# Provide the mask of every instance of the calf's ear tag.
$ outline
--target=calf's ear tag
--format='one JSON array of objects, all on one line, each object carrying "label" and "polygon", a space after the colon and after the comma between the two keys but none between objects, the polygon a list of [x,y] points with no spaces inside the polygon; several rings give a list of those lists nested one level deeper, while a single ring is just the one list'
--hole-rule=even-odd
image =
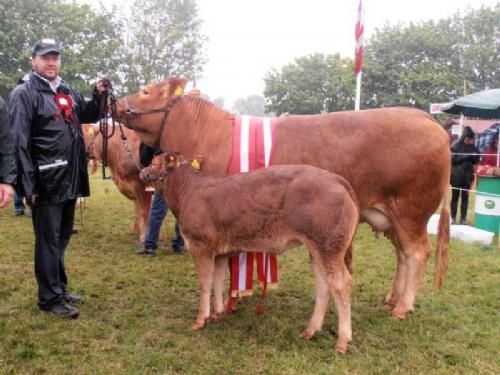
[{"label": "calf's ear tag", "polygon": [[180,87],[177,87],[174,92],[174,96],[179,96],[183,95],[184,91],[184,89]]},{"label": "calf's ear tag", "polygon": [[195,169],[200,170],[200,164],[198,160],[196,159],[194,159],[191,164],[191,166]]}]

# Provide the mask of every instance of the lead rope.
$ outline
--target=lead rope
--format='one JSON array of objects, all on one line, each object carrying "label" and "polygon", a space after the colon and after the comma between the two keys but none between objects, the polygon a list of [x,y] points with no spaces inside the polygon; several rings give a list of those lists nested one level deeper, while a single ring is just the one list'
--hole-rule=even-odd
[{"label": "lead rope", "polygon": [[113,136],[115,131],[114,122],[113,116],[111,116],[112,122],[112,130],[110,135],[109,130],[108,121],[109,119],[108,108],[112,108],[112,111],[116,111],[116,100],[114,96],[113,89],[111,82],[106,78],[104,80],[104,84],[107,89],[100,97],[99,128],[103,138],[102,151],[102,178],[107,180],[106,173],[106,168],[108,164],[108,140]]},{"label": "lead rope", "polygon": [[[113,130],[111,135],[103,136],[103,140],[106,139],[103,143],[103,148],[106,142],[106,153],[103,153],[103,161],[104,159],[104,155],[106,154],[106,166],[107,164],[107,157],[108,139],[112,137],[114,133],[117,124],[120,131],[120,135],[121,141],[124,146],[126,152],[129,157],[134,163],[139,172],[144,168],[134,157],[121,123],[119,121],[115,125],[116,111],[116,103],[117,103],[111,83],[108,80],[107,101],[108,107],[110,110],[112,116],[108,116],[108,111],[106,111],[106,126],[108,123],[108,117],[112,118],[111,119],[111,125]],[[128,109],[128,103],[125,98],[126,106]]]}]

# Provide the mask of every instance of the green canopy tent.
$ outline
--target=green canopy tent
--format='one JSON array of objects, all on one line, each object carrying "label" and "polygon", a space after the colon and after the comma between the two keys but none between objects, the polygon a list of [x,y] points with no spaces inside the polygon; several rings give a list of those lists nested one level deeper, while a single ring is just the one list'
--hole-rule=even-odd
[{"label": "green canopy tent", "polygon": [[486,90],[474,93],[457,99],[443,107],[443,111],[446,113],[455,114],[463,114],[464,116],[471,117],[489,119],[500,119],[500,88],[498,89]]}]

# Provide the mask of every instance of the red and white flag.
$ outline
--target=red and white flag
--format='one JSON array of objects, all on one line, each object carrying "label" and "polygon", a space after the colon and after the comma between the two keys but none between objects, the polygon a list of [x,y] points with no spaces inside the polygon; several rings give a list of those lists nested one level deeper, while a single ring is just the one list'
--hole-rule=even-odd
[{"label": "red and white flag", "polygon": [[[233,141],[233,152],[231,164],[231,173],[235,174],[268,167],[271,162],[275,141],[276,118],[261,118],[236,115],[234,120]],[[268,287],[275,287],[278,280],[278,273],[276,255],[248,252],[244,252],[230,258],[231,290],[230,297],[235,297],[251,295],[253,291],[254,261],[256,261],[257,275],[258,280],[263,288],[263,295]]]},{"label": "red and white flag", "polygon": [[357,18],[355,28],[355,40],[356,44],[355,51],[355,64],[354,71],[356,75],[362,71],[363,49],[364,20],[363,14],[364,14],[362,6],[362,0],[360,0],[357,12]]}]

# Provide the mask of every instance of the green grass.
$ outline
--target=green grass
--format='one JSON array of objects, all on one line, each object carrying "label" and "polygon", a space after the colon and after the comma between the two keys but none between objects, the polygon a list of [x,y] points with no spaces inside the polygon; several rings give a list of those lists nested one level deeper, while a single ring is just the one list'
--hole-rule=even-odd
[{"label": "green grass", "polygon": [[259,295],[244,299],[237,312],[200,331],[192,331],[190,327],[196,316],[198,301],[197,275],[189,255],[173,255],[167,241],[173,234],[173,222],[171,216],[162,233],[161,255],[153,258],[138,257],[133,253],[141,244],[129,233],[133,209],[132,204],[118,193],[110,180],[102,181],[96,176],[91,178],[92,196],[86,200],[82,223],[77,210],[78,234],[74,236],[67,251],[66,264],[72,291],[87,298],[78,320],[67,321],[39,312],[36,306],[36,284],[33,271],[33,236],[30,219],[23,217],[12,217],[12,206],[0,212],[0,374],[341,374],[500,374],[500,261],[498,248],[451,241],[451,259],[443,290],[436,293],[431,291],[433,264],[430,260],[416,303],[416,311],[405,321],[394,321],[378,305],[390,287],[395,267],[393,248],[385,239],[375,239],[368,226],[361,226],[356,239],[354,252],[353,325],[353,343],[347,356],[340,356],[333,353],[336,338],[329,330],[337,325],[333,302],[326,317],[324,329],[310,342],[301,341],[299,334],[305,327],[312,311],[314,291],[306,250],[302,248],[291,251],[279,258],[280,281],[279,290],[269,292],[262,316],[255,313]]}]

